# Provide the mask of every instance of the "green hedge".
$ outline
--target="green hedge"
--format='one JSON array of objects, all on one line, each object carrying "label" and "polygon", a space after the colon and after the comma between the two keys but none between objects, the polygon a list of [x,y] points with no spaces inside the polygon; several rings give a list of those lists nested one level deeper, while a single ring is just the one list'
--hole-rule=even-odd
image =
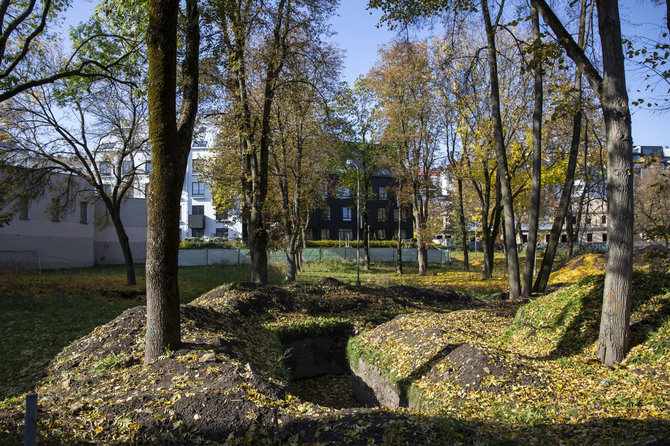
[{"label": "green hedge", "polygon": [[219,241],[184,241],[179,243],[179,248],[182,249],[236,249],[245,247],[239,242]]},{"label": "green hedge", "polygon": [[[317,241],[307,241],[307,247],[320,247],[324,248],[333,247],[344,247],[346,243],[335,240],[319,240]],[[372,248],[397,248],[397,240],[371,240],[369,246]],[[402,245],[403,248],[415,248],[417,243],[413,241],[409,243],[403,242]],[[443,246],[430,242],[432,243],[428,243],[428,247],[439,248],[443,248]],[[349,241],[349,247],[356,247],[356,241]],[[361,241],[361,247],[365,246],[364,245],[363,241]]]},{"label": "green hedge", "polygon": [[[331,247],[343,247],[347,245],[343,242],[336,240],[318,240],[316,241],[307,241],[307,247],[320,247],[324,248]],[[397,242],[393,240],[385,240],[381,241],[375,240],[370,240],[370,247],[391,247],[393,248],[397,246]],[[349,241],[349,247],[356,247],[356,241]],[[408,246],[414,247],[416,243],[412,243]],[[361,247],[365,246],[361,239]],[[403,247],[405,247],[409,244],[403,243]]]}]

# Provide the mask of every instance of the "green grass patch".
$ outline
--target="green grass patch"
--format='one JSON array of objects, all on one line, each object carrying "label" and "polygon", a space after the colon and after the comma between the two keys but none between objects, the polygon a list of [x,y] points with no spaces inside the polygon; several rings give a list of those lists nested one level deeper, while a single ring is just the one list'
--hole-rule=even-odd
[{"label": "green grass patch", "polygon": [[[137,286],[127,286],[124,265],[98,266],[87,268],[48,270],[42,272],[10,270],[3,271],[0,286],[0,348],[0,399],[31,390],[44,374],[49,362],[65,347],[75,340],[87,334],[96,327],[111,320],[128,308],[145,304],[145,275],[144,264],[136,266]],[[204,293],[224,283],[250,280],[250,266],[215,266],[179,267],[180,294],[182,303],[187,303]],[[270,264],[269,275],[272,283],[282,283],[282,267]],[[100,372],[115,362],[114,358],[107,358],[100,363]]]},{"label": "green grass patch", "polygon": [[348,319],[337,317],[329,317],[317,316],[299,320],[288,320],[273,324],[268,325],[268,328],[275,333],[284,342],[307,337],[326,337],[342,333],[351,329],[352,324]]},{"label": "green grass patch", "polygon": [[44,373],[48,364],[54,356],[73,341],[86,334],[99,325],[107,322],[126,309],[139,303],[138,301],[119,300],[113,301],[93,297],[73,296],[43,296],[33,297],[17,294],[10,295],[2,293],[0,297],[0,343],[3,347],[0,351],[0,399],[31,390]]}]

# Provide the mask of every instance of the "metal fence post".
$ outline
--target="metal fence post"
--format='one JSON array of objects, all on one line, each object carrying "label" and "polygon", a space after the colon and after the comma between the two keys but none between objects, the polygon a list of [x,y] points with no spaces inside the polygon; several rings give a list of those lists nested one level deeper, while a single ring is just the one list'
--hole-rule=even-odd
[{"label": "metal fence post", "polygon": [[37,416],[37,393],[29,393],[26,397],[25,431],[24,442],[24,446],[36,446]]}]

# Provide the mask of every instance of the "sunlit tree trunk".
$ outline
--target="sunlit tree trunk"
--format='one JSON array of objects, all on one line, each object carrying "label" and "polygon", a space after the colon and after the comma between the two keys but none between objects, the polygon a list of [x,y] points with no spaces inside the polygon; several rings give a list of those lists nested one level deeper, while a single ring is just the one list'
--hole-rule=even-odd
[{"label": "sunlit tree trunk", "polygon": [[458,204],[459,214],[459,225],[461,234],[463,255],[464,269],[465,271],[469,271],[469,244],[467,238],[468,231],[466,226],[464,209],[463,190],[463,181],[460,177],[457,181]]},{"label": "sunlit tree trunk", "polygon": [[500,108],[500,97],[498,77],[495,31],[491,22],[487,0],[481,0],[481,6],[484,19],[488,45],[487,50],[487,56],[490,79],[490,95],[493,118],[493,127],[498,169],[498,175],[501,186],[502,205],[504,214],[504,228],[506,248],[506,256],[510,289],[509,293],[510,299],[517,299],[520,295],[520,282],[517,246],[515,235],[515,231],[513,201],[508,169],[507,156],[503,132],[502,118]]},{"label": "sunlit tree trunk", "polygon": [[606,128],[607,166],[607,194],[608,206],[607,223],[608,247],[602,312],[597,354],[600,361],[608,366],[622,361],[627,350],[632,288],[633,240],[633,175],[631,121],[626,86],[618,4],[616,0],[600,0],[596,2],[603,60],[603,73],[602,77],[569,34],[544,0],[532,0],[568,54],[579,67],[600,99]]},{"label": "sunlit tree trunk", "polygon": [[534,43],[537,56],[533,61],[534,79],[533,143],[532,189],[531,195],[530,218],[528,232],[528,240],[525,259],[522,292],[522,297],[530,297],[535,269],[535,257],[537,246],[537,236],[539,224],[542,158],[542,130],[543,108],[543,80],[541,58],[539,54],[541,42],[538,12],[535,7],[531,6],[531,13]]},{"label": "sunlit tree trunk", "polygon": [[[533,288],[534,292],[545,292],[552,269],[564,222],[569,239],[568,244],[567,257],[571,257],[574,240],[573,242],[572,214],[571,209],[573,188],[582,128],[582,111],[581,107],[582,95],[582,76],[578,68],[575,74],[574,89],[577,96],[575,103],[576,109],[573,116],[573,126],[571,143],[568,156],[568,162],[566,170],[566,177],[563,184],[558,208],[554,217],[550,234],[550,238]],[[583,49],[585,44],[586,13],[587,2],[583,0],[581,6],[578,45]]]}]

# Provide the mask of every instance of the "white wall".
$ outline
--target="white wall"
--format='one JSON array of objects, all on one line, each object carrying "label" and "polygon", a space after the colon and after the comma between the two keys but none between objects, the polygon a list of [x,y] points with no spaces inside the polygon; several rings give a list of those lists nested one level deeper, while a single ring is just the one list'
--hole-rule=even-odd
[{"label": "white wall", "polygon": [[[77,195],[78,200],[74,204],[62,217],[60,222],[53,222],[48,208],[51,203],[51,197],[48,193],[40,199],[29,204],[28,219],[21,219],[18,212],[10,223],[0,229],[0,266],[39,267],[45,269],[79,267],[85,267],[97,264],[120,264],[124,262],[116,231],[111,223],[104,227],[99,223],[105,220],[106,213],[104,205],[100,202],[93,202],[93,196],[82,193]],[[135,263],[145,262],[146,250],[146,199],[129,199],[122,205],[122,216],[131,245]],[[87,218],[85,223],[81,223],[80,202],[87,202]]]},{"label": "white wall", "polygon": [[88,223],[80,223],[80,201],[62,217],[60,222],[53,222],[51,214],[47,209],[51,202],[51,195],[46,195],[41,199],[30,204],[28,208],[28,220],[20,219],[18,213],[10,223],[0,229],[0,251],[3,251],[0,262],[11,265],[13,256],[6,251],[39,251],[39,261],[42,268],[56,268],[89,266],[93,264],[94,227],[93,222],[94,207],[87,199]]},{"label": "white wall", "polygon": [[[147,213],[146,199],[134,198],[126,201],[122,207],[121,216],[127,234],[129,238],[134,263],[144,263],[146,258]],[[94,233],[94,264],[121,264],[125,262],[116,231],[110,219],[107,225],[103,227],[99,226]],[[96,217],[103,221],[106,214],[105,206],[101,202],[97,202],[95,208]]]}]

